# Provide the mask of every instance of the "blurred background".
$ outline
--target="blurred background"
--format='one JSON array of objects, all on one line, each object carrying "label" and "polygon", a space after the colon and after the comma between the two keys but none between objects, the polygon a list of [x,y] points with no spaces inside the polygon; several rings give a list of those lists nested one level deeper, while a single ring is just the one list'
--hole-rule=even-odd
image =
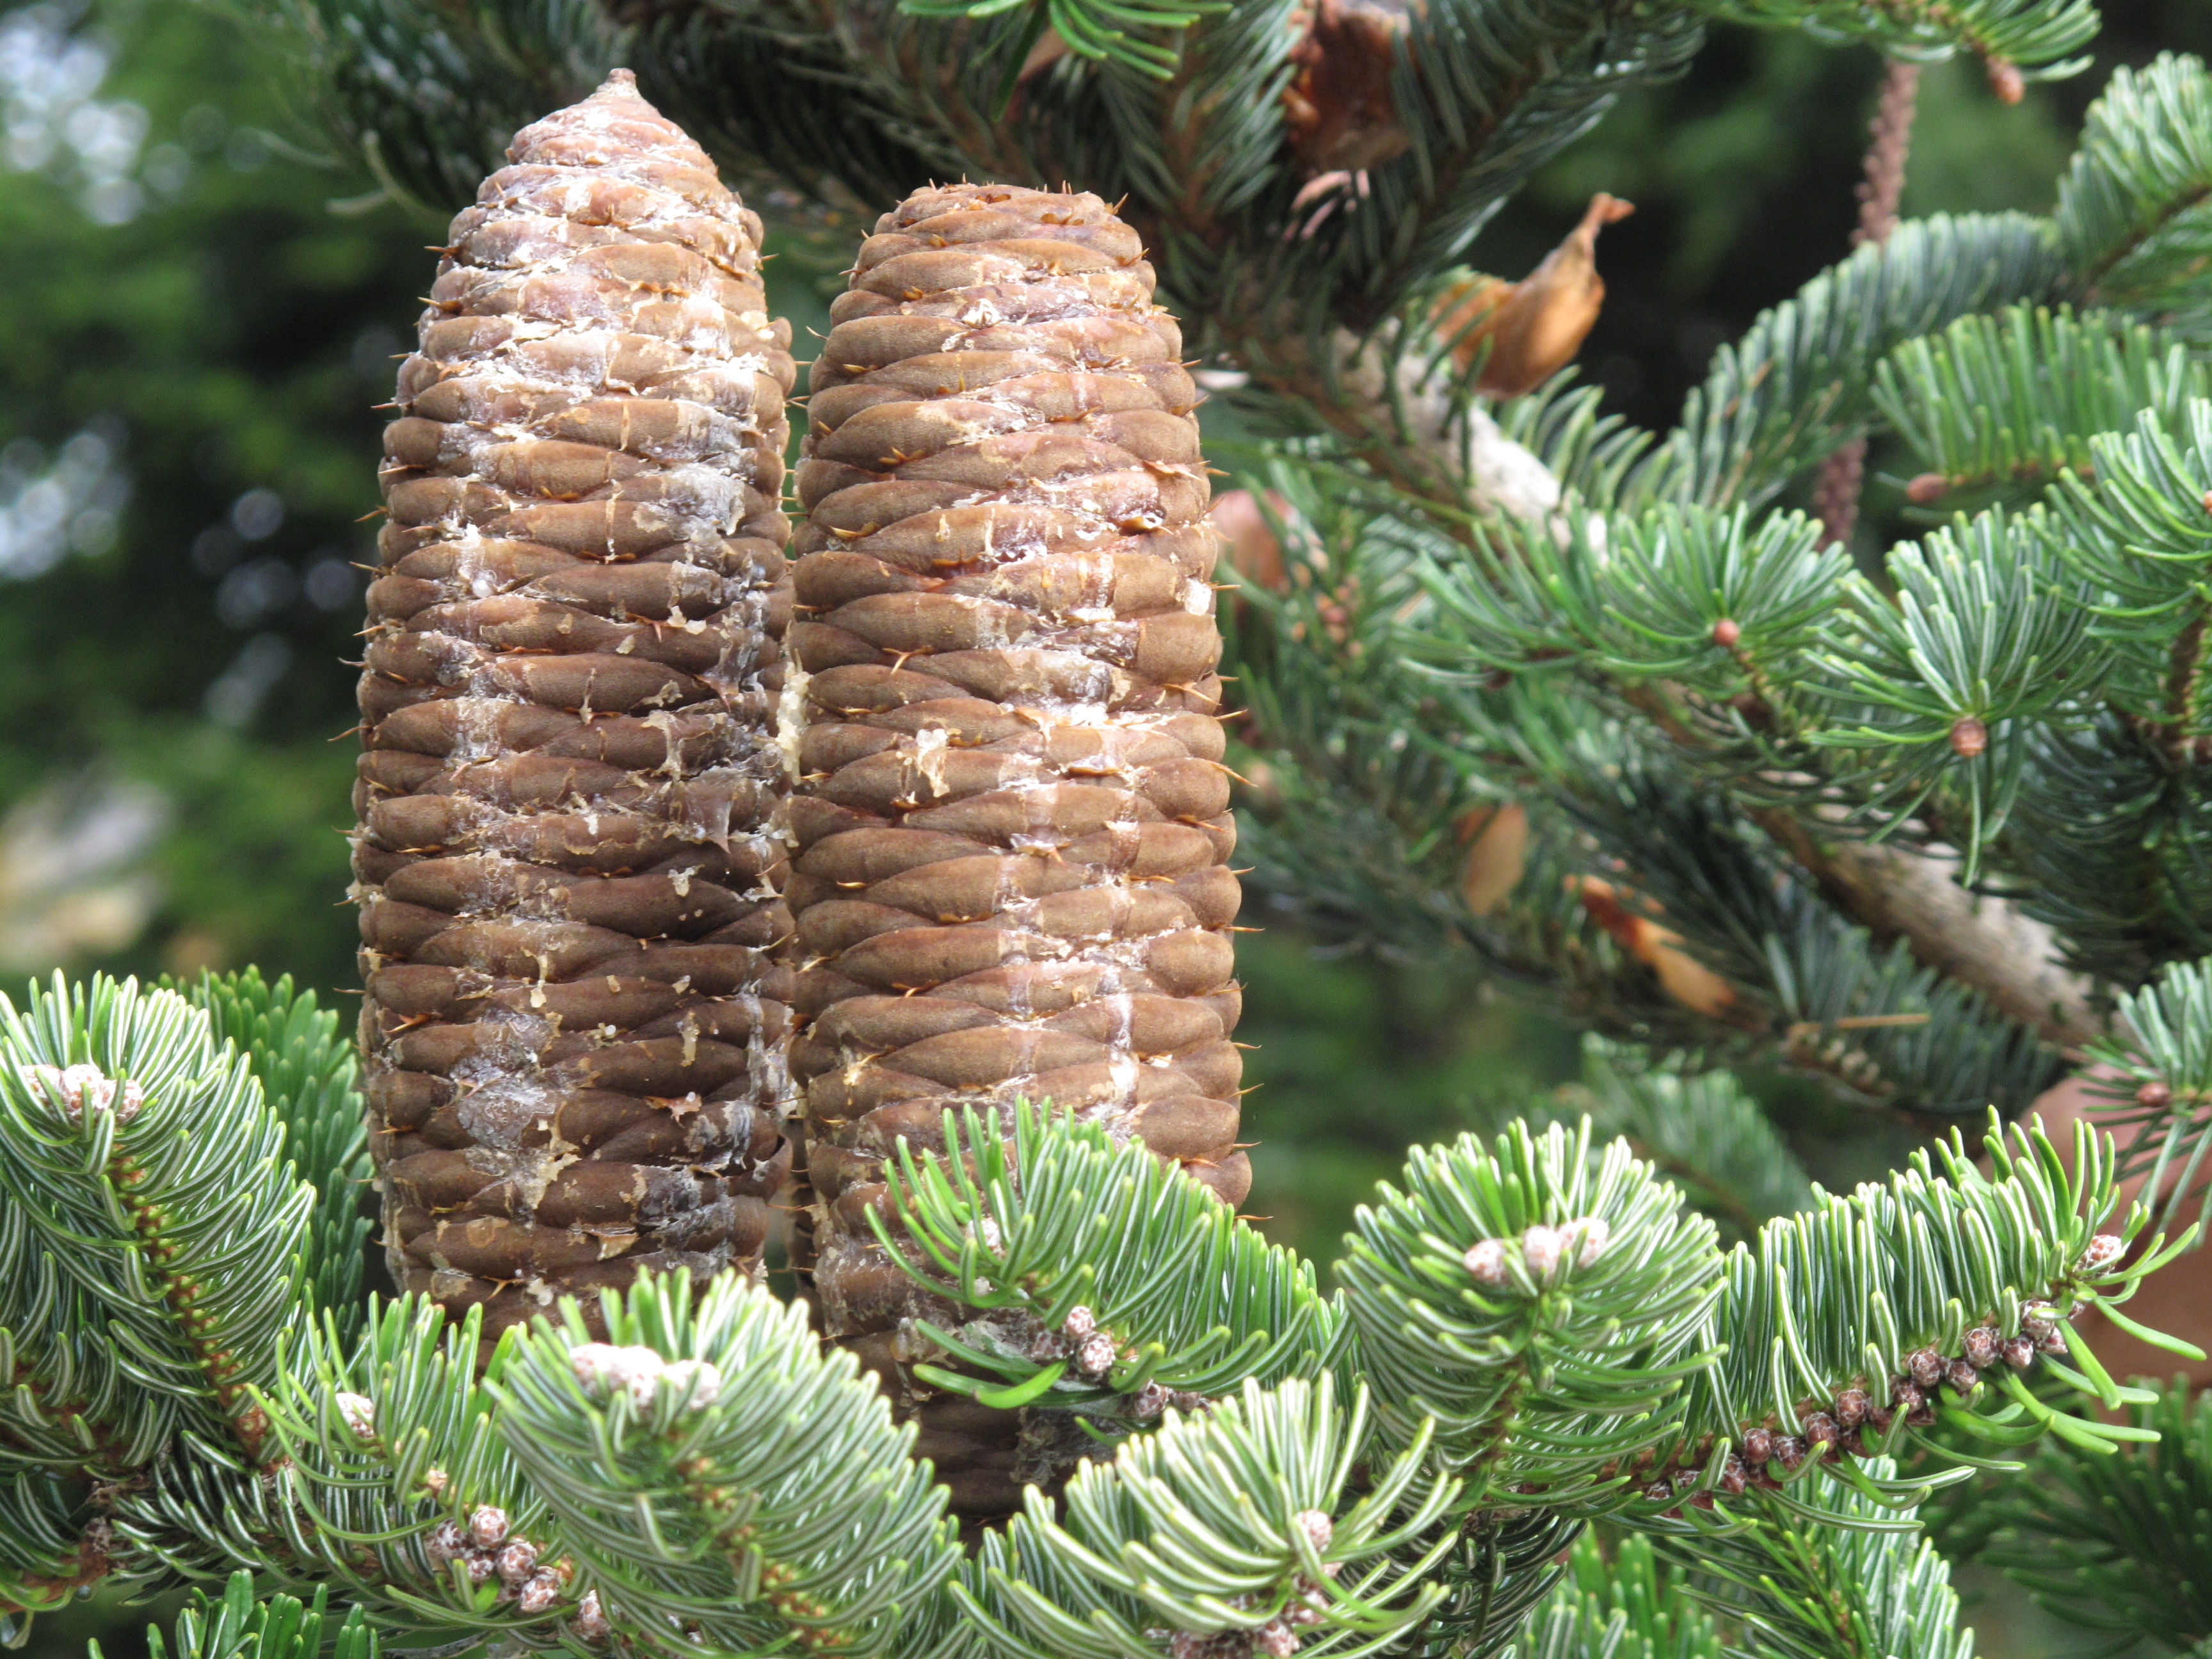
[{"label": "blurred background", "polygon": [[[179,974],[256,963],[345,1000],[355,981],[346,869],[355,646],[383,403],[431,275],[441,226],[330,159],[286,101],[284,67],[244,24],[189,0],[0,0],[0,981],[63,969]],[[1538,261],[1601,188],[1638,204],[1600,250],[1609,299],[1581,362],[1620,413],[1663,425],[1717,345],[1846,250],[1878,60],[1784,35],[1722,29],[1686,78],[1632,96],[1496,220],[1474,252],[1484,269],[1516,277]],[[1242,946],[1256,1210],[1272,1235],[1326,1257],[1353,1206],[1414,1141],[1485,1126],[1576,1071],[1577,1036],[1458,962],[1398,962],[1331,953],[1250,895]],[[2083,109],[2112,67],[2171,50],[2212,52],[2212,7],[2201,0],[2108,0],[2094,67],[2002,106],[1970,65],[1940,65],[1923,78],[1904,212],[2047,208]],[[1819,1178],[1834,1186],[1890,1166],[1902,1146],[1784,1078],[1751,1079]],[[2022,1659],[2093,1652],[1997,1589],[1971,1606],[1985,1655]],[[111,1659],[136,1659],[150,1610],[100,1601],[39,1626],[35,1652],[76,1656],[97,1634]],[[843,261],[793,243],[772,268],[771,303],[794,320],[802,356]],[[1899,485],[1876,478],[1861,538],[1877,548]]]}]

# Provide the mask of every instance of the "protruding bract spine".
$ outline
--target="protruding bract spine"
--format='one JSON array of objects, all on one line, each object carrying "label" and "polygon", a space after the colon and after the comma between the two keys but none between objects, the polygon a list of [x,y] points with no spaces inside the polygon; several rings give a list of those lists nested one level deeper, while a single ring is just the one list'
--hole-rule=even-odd
[{"label": "protruding bract spine", "polygon": [[[799,535],[789,728],[799,777],[791,806],[798,1033],[790,1060],[803,1103],[815,1220],[816,1284],[827,1328],[893,1376],[899,1322],[928,1305],[872,1238],[866,1212],[883,1200],[882,1166],[902,1137],[921,1150],[941,1147],[944,1114],[967,1106],[1010,1120],[1017,1099],[1047,1102],[1143,1140],[1233,1204],[1250,1179],[1237,1140],[1240,1064],[1230,927],[1238,904],[1221,731],[1208,490],[1177,325],[1158,307],[1138,236],[1095,197],[967,184],[917,192],[866,240],[812,374]],[[970,1521],[1012,1510],[1020,1481],[1048,1471],[1036,1424],[1026,1450],[1004,1436],[1006,1414],[945,1399],[922,1407],[923,1443]]]},{"label": "protruding bract spine", "polygon": [[390,1261],[398,1282],[459,1309],[482,1303],[490,1335],[568,1293],[627,1284],[641,1267],[757,1263],[787,1156],[779,1133],[789,972],[770,960],[789,923],[775,890],[784,843],[769,828],[786,777],[774,732],[789,591],[779,496],[793,368],[787,325],[767,319],[759,272],[760,222],[719,183],[707,155],[617,72],[589,99],[523,130],[474,205],[457,216],[387,434],[380,574],[370,591],[356,862],[368,997],[361,1025]]}]

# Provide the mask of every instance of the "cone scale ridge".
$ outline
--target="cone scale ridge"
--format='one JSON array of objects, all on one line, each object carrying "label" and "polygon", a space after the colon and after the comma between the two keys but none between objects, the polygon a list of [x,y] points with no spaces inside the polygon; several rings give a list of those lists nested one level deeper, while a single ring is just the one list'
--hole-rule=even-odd
[{"label": "cone scale ridge", "polygon": [[362,1034],[390,1262],[398,1280],[459,1310],[481,1303],[491,1334],[570,1293],[627,1284],[641,1267],[755,1265],[788,1155],[778,1133],[789,975],[772,957],[789,923],[775,890],[784,842],[770,828],[786,770],[773,734],[789,592],[779,502],[792,365],[787,325],[769,322],[759,275],[759,221],[718,182],[707,155],[617,72],[590,98],[525,129],[452,233],[386,438],[380,575],[370,591],[356,860],[367,990]]},{"label": "cone scale ridge", "polygon": [[[1239,902],[1221,730],[1208,489],[1177,324],[1158,306],[1137,235],[1095,197],[969,185],[921,191],[884,218],[865,245],[812,373],[799,533],[786,721],[799,778],[790,807],[797,1034],[790,1054],[805,1133],[816,1285],[825,1325],[901,1388],[899,1321],[934,1311],[874,1241],[866,1217],[899,1138],[937,1150],[946,1110],[1048,1101],[1146,1143],[1233,1204],[1249,1188],[1249,1164],[1236,1146],[1240,1054],[1230,1039],[1239,1012],[1229,930]],[[1012,1510],[1020,1481],[1048,1475],[1051,1434],[948,1396],[921,1405],[922,1443],[970,1521]]]}]

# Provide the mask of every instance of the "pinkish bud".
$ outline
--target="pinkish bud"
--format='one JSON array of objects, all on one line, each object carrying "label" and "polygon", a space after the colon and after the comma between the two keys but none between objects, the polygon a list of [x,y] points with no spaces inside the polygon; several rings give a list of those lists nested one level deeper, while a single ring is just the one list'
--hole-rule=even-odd
[{"label": "pinkish bud", "polygon": [[129,1122],[143,1105],[143,1091],[136,1082],[111,1080],[96,1066],[86,1062],[58,1069],[49,1066],[33,1067],[30,1077],[33,1090],[76,1122],[87,1114],[112,1110],[119,1122]]},{"label": "pinkish bud", "polygon": [[2024,1334],[2004,1339],[2002,1345],[2003,1358],[2008,1364],[2016,1370],[2025,1370],[2033,1364],[2037,1352],[2035,1340]]},{"label": "pinkish bud", "polygon": [[518,1610],[525,1615],[534,1615],[550,1609],[558,1599],[562,1585],[560,1576],[550,1569],[535,1572],[520,1588],[517,1600]]},{"label": "pinkish bud", "polygon": [[1521,1242],[1523,1258],[1530,1275],[1540,1282],[1549,1279],[1559,1264],[1566,1248],[1566,1237],[1563,1230],[1540,1224],[1526,1229],[1522,1236]]},{"label": "pinkish bud", "polygon": [[1468,1249],[1463,1258],[1463,1265],[1471,1277],[1487,1289],[1503,1289],[1509,1283],[1504,1241],[1492,1238],[1480,1241]]},{"label": "pinkish bud", "polygon": [[2094,1237],[2084,1249],[2076,1267],[2076,1272],[2084,1276],[2096,1276],[2106,1273],[2120,1261],[2126,1248],[2121,1238],[2112,1234],[2100,1234]]},{"label": "pinkish bud", "polygon": [[1845,1429],[1853,1428],[1865,1421],[1872,1405],[1871,1399],[1863,1389],[1850,1386],[1839,1392],[1834,1402],[1834,1416],[1837,1422]]},{"label": "pinkish bud", "polygon": [[495,1548],[505,1540],[509,1524],[507,1514],[499,1507],[487,1504],[480,1506],[472,1511],[469,1518],[468,1528],[471,1541],[477,1548],[487,1550]]},{"label": "pinkish bud", "polygon": [[1577,1268],[1589,1268],[1601,1256],[1610,1243],[1610,1225],[1601,1217],[1587,1217],[1571,1222],[1563,1230],[1571,1242],[1579,1240],[1574,1262]]},{"label": "pinkish bud", "polygon": [[1326,1512],[1319,1510],[1305,1510],[1295,1516],[1295,1522],[1316,1555],[1326,1554],[1334,1541],[1334,1518]]},{"label": "pinkish bud", "polygon": [[1963,1343],[1963,1356],[1966,1362],[1978,1369],[1986,1369],[1998,1362],[2000,1341],[1996,1329],[1984,1324],[1970,1328],[1965,1334]]},{"label": "pinkish bud", "polygon": [[1942,1378],[1945,1361],[1934,1348],[1923,1346],[1912,1352],[1906,1358],[1906,1366],[1914,1382],[1923,1389],[1934,1388]]},{"label": "pinkish bud", "polygon": [[1773,1455],[1774,1435],[1765,1427],[1756,1427],[1746,1432],[1742,1443],[1742,1457],[1754,1468],[1762,1468]]},{"label": "pinkish bud", "polygon": [[496,1553],[495,1563],[499,1577],[507,1584],[519,1586],[529,1580],[537,1572],[537,1547],[527,1540],[516,1539],[505,1544]]},{"label": "pinkish bud", "polygon": [[365,1441],[375,1438],[375,1409],[373,1401],[360,1395],[339,1390],[333,1397],[341,1416],[357,1437]]},{"label": "pinkish bud", "polygon": [[1721,618],[1713,624],[1711,635],[1713,644],[1724,649],[1731,649],[1736,646],[1741,636],[1741,625],[1730,618]]},{"label": "pinkish bud", "polygon": [[600,1645],[609,1641],[612,1634],[611,1626],[603,1609],[599,1592],[592,1590],[586,1593],[580,1601],[574,1622],[577,1636],[587,1644]]}]

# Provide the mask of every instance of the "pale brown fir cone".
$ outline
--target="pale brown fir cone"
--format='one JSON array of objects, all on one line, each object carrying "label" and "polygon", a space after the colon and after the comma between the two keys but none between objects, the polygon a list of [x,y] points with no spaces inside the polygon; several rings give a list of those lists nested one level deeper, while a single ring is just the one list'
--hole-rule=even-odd
[{"label": "pale brown fir cone", "polygon": [[1249,1163],[1236,1147],[1241,1057],[1230,1038],[1240,1008],[1229,930],[1239,902],[1218,708],[1213,574],[1218,546],[1177,324],[1158,307],[1138,236],[1095,197],[967,184],[917,192],[866,240],[812,373],[807,458],[801,463],[789,727],[799,776],[791,808],[798,1035],[791,1049],[815,1205],[816,1286],[828,1332],[853,1344],[922,1415],[922,1444],[970,1522],[1012,1511],[1021,1480],[1050,1480],[1069,1443],[1042,1413],[997,1413],[921,1393],[899,1370],[901,1320],[942,1317],[873,1243],[865,1210],[882,1199],[882,1162],[902,1135],[920,1149],[941,1146],[944,1113],[973,1106],[1007,1121],[1017,1098],[1050,1103],[1146,1142],[1232,1205],[1249,1189]]},{"label": "pale brown fir cone", "polygon": [[774,890],[782,843],[768,828],[784,778],[772,728],[789,602],[780,490],[792,365],[787,325],[767,319],[758,268],[759,221],[719,183],[707,155],[617,72],[589,99],[523,130],[471,208],[458,216],[387,434],[380,575],[370,590],[356,861],[368,996],[361,1026],[389,1260],[399,1282],[458,1310],[482,1304],[494,1334],[564,1294],[628,1284],[642,1265],[707,1272],[757,1262],[787,1157],[778,1133],[789,972],[769,959],[789,921]]}]

